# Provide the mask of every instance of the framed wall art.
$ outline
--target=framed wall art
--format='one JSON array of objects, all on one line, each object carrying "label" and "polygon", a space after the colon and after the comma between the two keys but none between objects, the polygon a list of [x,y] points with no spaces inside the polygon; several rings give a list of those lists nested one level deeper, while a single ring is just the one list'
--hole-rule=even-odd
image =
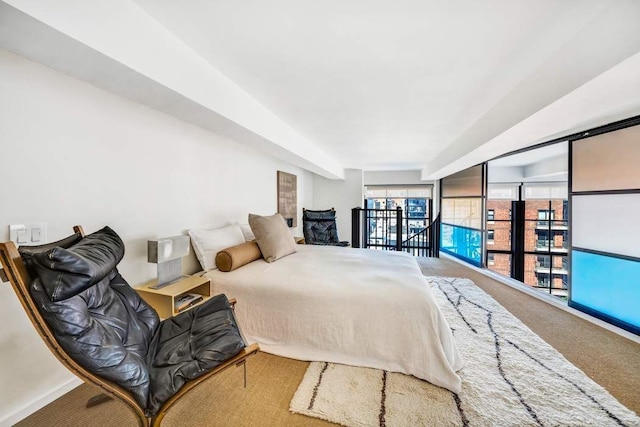
[{"label": "framed wall art", "polygon": [[277,212],[281,214],[285,219],[290,227],[297,227],[297,176],[295,175],[280,171],[277,171]]}]

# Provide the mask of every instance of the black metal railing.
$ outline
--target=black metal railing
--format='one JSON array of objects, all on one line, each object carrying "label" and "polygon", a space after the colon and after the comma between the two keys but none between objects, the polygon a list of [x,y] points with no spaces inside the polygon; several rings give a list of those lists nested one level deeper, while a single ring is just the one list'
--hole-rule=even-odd
[{"label": "black metal railing", "polygon": [[417,233],[411,236],[402,242],[402,250],[411,254],[414,256],[429,257],[439,257],[439,244],[440,240],[439,236],[440,230],[440,216],[438,216],[430,225]]},{"label": "black metal railing", "polygon": [[403,233],[403,209],[399,207],[395,209],[372,209],[356,208],[352,209],[352,246],[356,248],[366,248],[384,250],[405,251],[415,256],[434,257],[439,257],[439,243],[440,221],[439,217],[425,228],[407,237]]}]

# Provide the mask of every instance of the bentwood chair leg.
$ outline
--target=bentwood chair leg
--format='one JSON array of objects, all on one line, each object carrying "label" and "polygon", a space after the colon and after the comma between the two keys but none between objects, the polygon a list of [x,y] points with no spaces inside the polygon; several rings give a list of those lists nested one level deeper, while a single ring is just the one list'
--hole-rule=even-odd
[{"label": "bentwood chair leg", "polygon": [[244,388],[248,387],[247,386],[247,374],[246,359],[244,359],[237,363],[236,362],[236,367],[238,367],[241,365],[243,366],[244,376]]},{"label": "bentwood chair leg", "polygon": [[87,408],[91,408],[107,402],[113,400],[113,397],[110,396],[104,393],[101,393],[88,399],[88,400],[85,406]]}]

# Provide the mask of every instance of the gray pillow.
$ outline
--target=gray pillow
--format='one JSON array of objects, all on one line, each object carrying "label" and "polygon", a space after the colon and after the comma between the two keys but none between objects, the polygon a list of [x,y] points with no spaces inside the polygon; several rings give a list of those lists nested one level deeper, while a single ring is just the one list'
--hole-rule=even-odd
[{"label": "gray pillow", "polygon": [[248,214],[248,221],[264,259],[270,263],[296,252],[296,242],[288,228],[285,218],[280,214],[277,213],[271,216],[261,216],[253,214]]}]

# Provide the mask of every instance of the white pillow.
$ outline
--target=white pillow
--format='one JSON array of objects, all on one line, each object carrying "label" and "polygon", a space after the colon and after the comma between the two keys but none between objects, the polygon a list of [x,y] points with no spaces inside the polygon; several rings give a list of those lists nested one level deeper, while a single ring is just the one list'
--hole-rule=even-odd
[{"label": "white pillow", "polygon": [[246,242],[251,241],[256,239],[254,234],[249,224],[240,224],[241,230],[244,236]]},{"label": "white pillow", "polygon": [[226,248],[244,243],[245,241],[241,228],[238,224],[235,224],[224,227],[210,230],[200,229],[193,229],[189,231],[194,251],[202,267],[206,271],[216,268],[215,259],[218,252]]}]

